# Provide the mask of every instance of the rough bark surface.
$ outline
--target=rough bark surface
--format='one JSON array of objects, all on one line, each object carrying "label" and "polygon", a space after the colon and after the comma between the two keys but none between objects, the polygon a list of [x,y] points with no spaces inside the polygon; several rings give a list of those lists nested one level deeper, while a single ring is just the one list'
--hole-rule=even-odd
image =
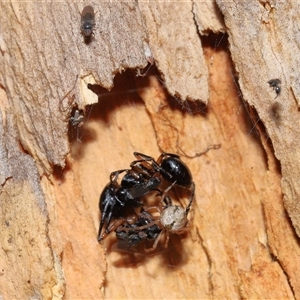
[{"label": "rough bark surface", "polygon": [[59,259],[53,252],[47,233],[48,214],[44,195],[40,185],[40,180],[35,162],[30,156],[21,152],[17,143],[18,138],[15,129],[14,116],[8,114],[4,125],[1,117],[1,141],[6,148],[1,154],[1,167],[6,170],[5,179],[0,192],[1,207],[0,214],[0,233],[1,245],[0,256],[1,274],[0,278],[1,298],[6,299],[27,299],[32,298],[41,299],[60,298],[64,293],[64,276]]},{"label": "rough bark surface", "polygon": [[112,88],[114,75],[128,68],[143,68],[148,63],[144,53],[150,51],[147,42],[147,36],[143,19],[136,2],[132,1],[108,3],[103,1],[99,7],[95,1],[90,3],[96,10],[95,18],[96,26],[95,35],[90,44],[85,44],[80,28],[81,24],[80,17],[83,5],[77,2],[57,2],[41,4],[37,2],[2,2],[1,7],[2,14],[1,23],[2,42],[1,47],[1,75],[3,79],[3,84],[9,97],[10,107],[16,116],[16,120],[21,143],[25,150],[37,161],[40,173],[50,174],[54,165],[65,166],[65,158],[70,149],[67,138],[67,127],[71,104],[77,103],[81,107],[90,102],[84,103],[85,97],[80,97],[78,80],[88,76],[94,81],[108,89]]},{"label": "rough bark surface", "polygon": [[[39,299],[168,299],[247,298],[300,299],[300,258],[299,241],[293,226],[298,230],[298,209],[296,180],[298,176],[298,109],[296,73],[299,54],[292,52],[298,41],[292,39],[294,19],[298,8],[286,3],[217,1],[220,11],[214,2],[149,3],[129,2],[92,2],[96,15],[95,37],[86,45],[80,32],[80,13],[84,5],[75,3],[2,3],[0,72],[0,207],[0,299]],[[147,254],[143,249],[126,251],[118,249],[113,233],[100,245],[96,239],[100,215],[98,207],[99,196],[113,171],[129,167],[135,150],[157,158],[162,151],[179,154],[191,170],[196,186],[196,193],[188,233],[181,235],[172,235],[167,249],[163,249],[163,239],[154,252]],[[71,108],[84,109],[84,123],[79,126],[69,123]],[[201,38],[198,33],[223,32],[225,27],[220,12],[224,14],[230,45],[230,54],[226,43],[227,35],[223,34]],[[266,81],[277,77],[281,79],[281,92],[279,97]],[[144,77],[137,77],[146,63],[154,63]],[[198,155],[209,146],[221,143],[221,148],[211,150],[204,155]],[[200,100],[208,105],[204,107],[184,100]],[[88,83],[98,83],[93,92],[86,87]],[[258,114],[247,106],[246,101],[254,106]],[[288,214],[283,206],[283,193]],[[231,58],[240,76],[235,73]],[[284,177],[281,182],[280,166]]]},{"label": "rough bark surface", "polygon": [[[285,206],[296,230],[300,237],[300,187],[298,181],[300,174],[300,138],[299,113],[300,89],[298,71],[300,64],[299,48],[300,44],[298,22],[300,10],[298,2],[272,1],[257,1],[245,2],[216,0],[224,16],[229,35],[230,49],[236,68],[239,73],[239,81],[245,100],[256,109],[260,119],[264,124],[269,137],[272,141],[276,158],[280,161],[282,176],[282,184]],[[268,81],[273,79],[279,79],[281,91],[279,95],[269,86]]]},{"label": "rough bark surface", "polygon": [[[168,90],[171,95],[176,97],[180,100],[198,100],[207,104],[208,100],[208,93],[207,68],[204,58],[200,40],[198,35],[197,28],[194,24],[193,4],[190,0],[184,4],[172,2],[172,9],[170,12],[170,3],[162,1],[152,2],[151,4],[141,1],[140,4],[141,10],[145,17],[149,38],[149,44],[156,62],[157,67],[163,75],[163,79]],[[183,36],[182,32],[186,33]]]},{"label": "rough bark surface", "polygon": [[[218,33],[223,32],[224,34],[226,30],[223,18],[223,16],[220,11],[215,1],[209,1],[203,2],[193,1],[193,12],[195,21],[198,27],[199,33],[202,35],[207,35],[211,33],[212,32]],[[218,46],[217,44],[216,47]]]}]

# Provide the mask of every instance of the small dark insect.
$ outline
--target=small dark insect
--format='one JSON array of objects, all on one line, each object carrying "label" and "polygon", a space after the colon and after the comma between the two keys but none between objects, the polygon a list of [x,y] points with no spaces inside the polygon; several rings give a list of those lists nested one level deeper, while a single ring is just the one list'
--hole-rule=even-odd
[{"label": "small dark insect", "polygon": [[[158,177],[154,177],[149,173],[147,173],[146,169],[143,170],[136,166],[136,169],[125,169],[112,172],[110,176],[110,181],[102,191],[99,202],[99,208],[102,214],[98,234],[98,241],[102,240],[112,231],[117,227],[110,228],[109,226],[112,219],[121,219],[118,225],[125,221],[126,217],[129,212],[134,213],[134,208],[142,206],[141,199],[144,195],[154,190],[159,190],[157,189],[160,183],[160,179]],[[119,185],[118,180],[118,175],[126,171],[126,173]],[[105,232],[101,235],[104,224],[105,224]],[[136,170],[140,170],[139,174]]]},{"label": "small dark insect", "polygon": [[94,34],[93,29],[94,31],[95,25],[95,15],[94,10],[92,6],[88,5],[89,6],[85,6],[82,12],[81,17],[81,31],[84,37],[85,43],[90,43],[91,41],[91,39]]},{"label": "small dark insect", "polygon": [[81,140],[82,134],[80,137],[80,132],[81,132],[80,128],[83,126],[85,119],[85,114],[83,110],[82,109],[78,109],[77,105],[72,108],[71,115],[69,121],[69,135],[70,141],[73,141],[76,133],[76,138],[77,142],[81,142]]},{"label": "small dark insect", "polygon": [[81,127],[83,125],[84,119],[84,114],[83,110],[81,110],[75,109],[74,113],[70,118],[71,125],[74,126]]},{"label": "small dark insect", "polygon": [[281,80],[279,79],[272,79],[268,81],[270,87],[272,87],[274,91],[275,91],[277,96],[276,95],[275,99],[280,95],[281,91]]}]

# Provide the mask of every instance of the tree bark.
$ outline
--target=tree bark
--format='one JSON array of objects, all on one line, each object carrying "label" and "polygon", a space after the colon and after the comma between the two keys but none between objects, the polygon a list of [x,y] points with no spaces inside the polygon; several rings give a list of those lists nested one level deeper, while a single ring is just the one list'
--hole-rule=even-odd
[{"label": "tree bark", "polygon": [[[198,298],[300,298],[299,219],[298,182],[299,158],[297,65],[299,60],[297,34],[295,26],[299,8],[287,3],[217,1],[208,3],[192,2],[92,2],[96,24],[91,42],[86,44],[80,30],[81,11],[85,5],[76,2],[56,3],[19,2],[1,3],[0,82],[0,203],[1,207],[0,294],[3,299],[39,299]],[[137,251],[121,251],[117,246],[113,233],[102,243],[96,242],[100,216],[98,205],[99,197],[112,171],[127,168],[134,159],[134,150],[158,158],[162,151],[178,154],[191,170],[196,188],[189,229],[185,235],[172,235],[167,249],[163,249],[163,239],[155,251],[149,254],[141,248]],[[280,92],[268,85],[268,80],[280,78]],[[220,148],[198,155],[210,146],[219,144]]]}]

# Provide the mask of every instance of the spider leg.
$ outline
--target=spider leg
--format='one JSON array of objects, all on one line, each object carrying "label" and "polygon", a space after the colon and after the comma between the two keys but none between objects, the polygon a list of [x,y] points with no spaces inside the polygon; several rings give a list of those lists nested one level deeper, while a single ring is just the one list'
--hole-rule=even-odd
[{"label": "spider leg", "polygon": [[164,203],[165,201],[166,206],[172,206],[172,202],[171,198],[167,195],[166,195],[163,200]]},{"label": "spider leg", "polygon": [[171,190],[176,183],[176,181],[174,181],[168,188],[164,190],[164,191],[161,195],[161,199],[162,199],[160,203],[165,202],[167,205],[168,206],[172,205],[172,203],[171,199],[167,194],[169,190]]},{"label": "spider leg", "polygon": [[186,209],[186,215],[188,215],[190,209],[194,199],[195,191],[195,183],[193,182],[191,186],[191,194],[189,203]]},{"label": "spider leg", "polygon": [[168,230],[165,231],[166,236],[165,245],[164,243],[164,248],[167,248],[170,236],[170,234]]},{"label": "spider leg", "polygon": [[162,235],[165,230],[162,230],[158,235],[156,238],[154,243],[152,247],[150,248],[145,248],[145,252],[151,252],[155,250]]},{"label": "spider leg", "polygon": [[[159,217],[158,219],[154,219],[157,217],[153,217],[154,221],[151,222],[145,225],[133,228],[137,231],[141,231],[140,230],[146,229],[154,225],[160,224],[159,223]],[[126,231],[130,231],[133,229],[131,228],[125,228],[122,230]]]},{"label": "spider leg", "polygon": [[[146,212],[156,210],[156,212],[162,213],[160,212],[162,212],[162,208],[160,207],[154,206],[152,206],[145,209]],[[154,218],[157,218],[155,217],[151,216]]]},{"label": "spider leg", "polygon": [[[160,216],[151,216],[153,219],[153,221],[145,225],[137,227],[134,229],[138,231],[146,229],[154,225],[158,225],[159,227],[160,220]],[[146,212],[155,210],[157,212],[161,213],[161,209],[159,207],[155,206],[151,207],[149,207],[143,210],[146,211]],[[122,230],[127,231],[129,231],[133,229],[131,228],[125,228]],[[139,213],[138,212],[138,216],[140,216],[143,214]]]}]

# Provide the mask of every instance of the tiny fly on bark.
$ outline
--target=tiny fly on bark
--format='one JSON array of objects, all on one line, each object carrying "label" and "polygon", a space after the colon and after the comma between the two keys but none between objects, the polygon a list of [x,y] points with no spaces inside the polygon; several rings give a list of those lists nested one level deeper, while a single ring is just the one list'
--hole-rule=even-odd
[{"label": "tiny fly on bark", "polygon": [[88,5],[89,6],[85,6],[81,14],[81,31],[84,37],[84,40],[86,44],[90,43],[93,35],[94,35],[94,32],[93,31],[95,27],[95,15],[94,10],[92,6]]}]

